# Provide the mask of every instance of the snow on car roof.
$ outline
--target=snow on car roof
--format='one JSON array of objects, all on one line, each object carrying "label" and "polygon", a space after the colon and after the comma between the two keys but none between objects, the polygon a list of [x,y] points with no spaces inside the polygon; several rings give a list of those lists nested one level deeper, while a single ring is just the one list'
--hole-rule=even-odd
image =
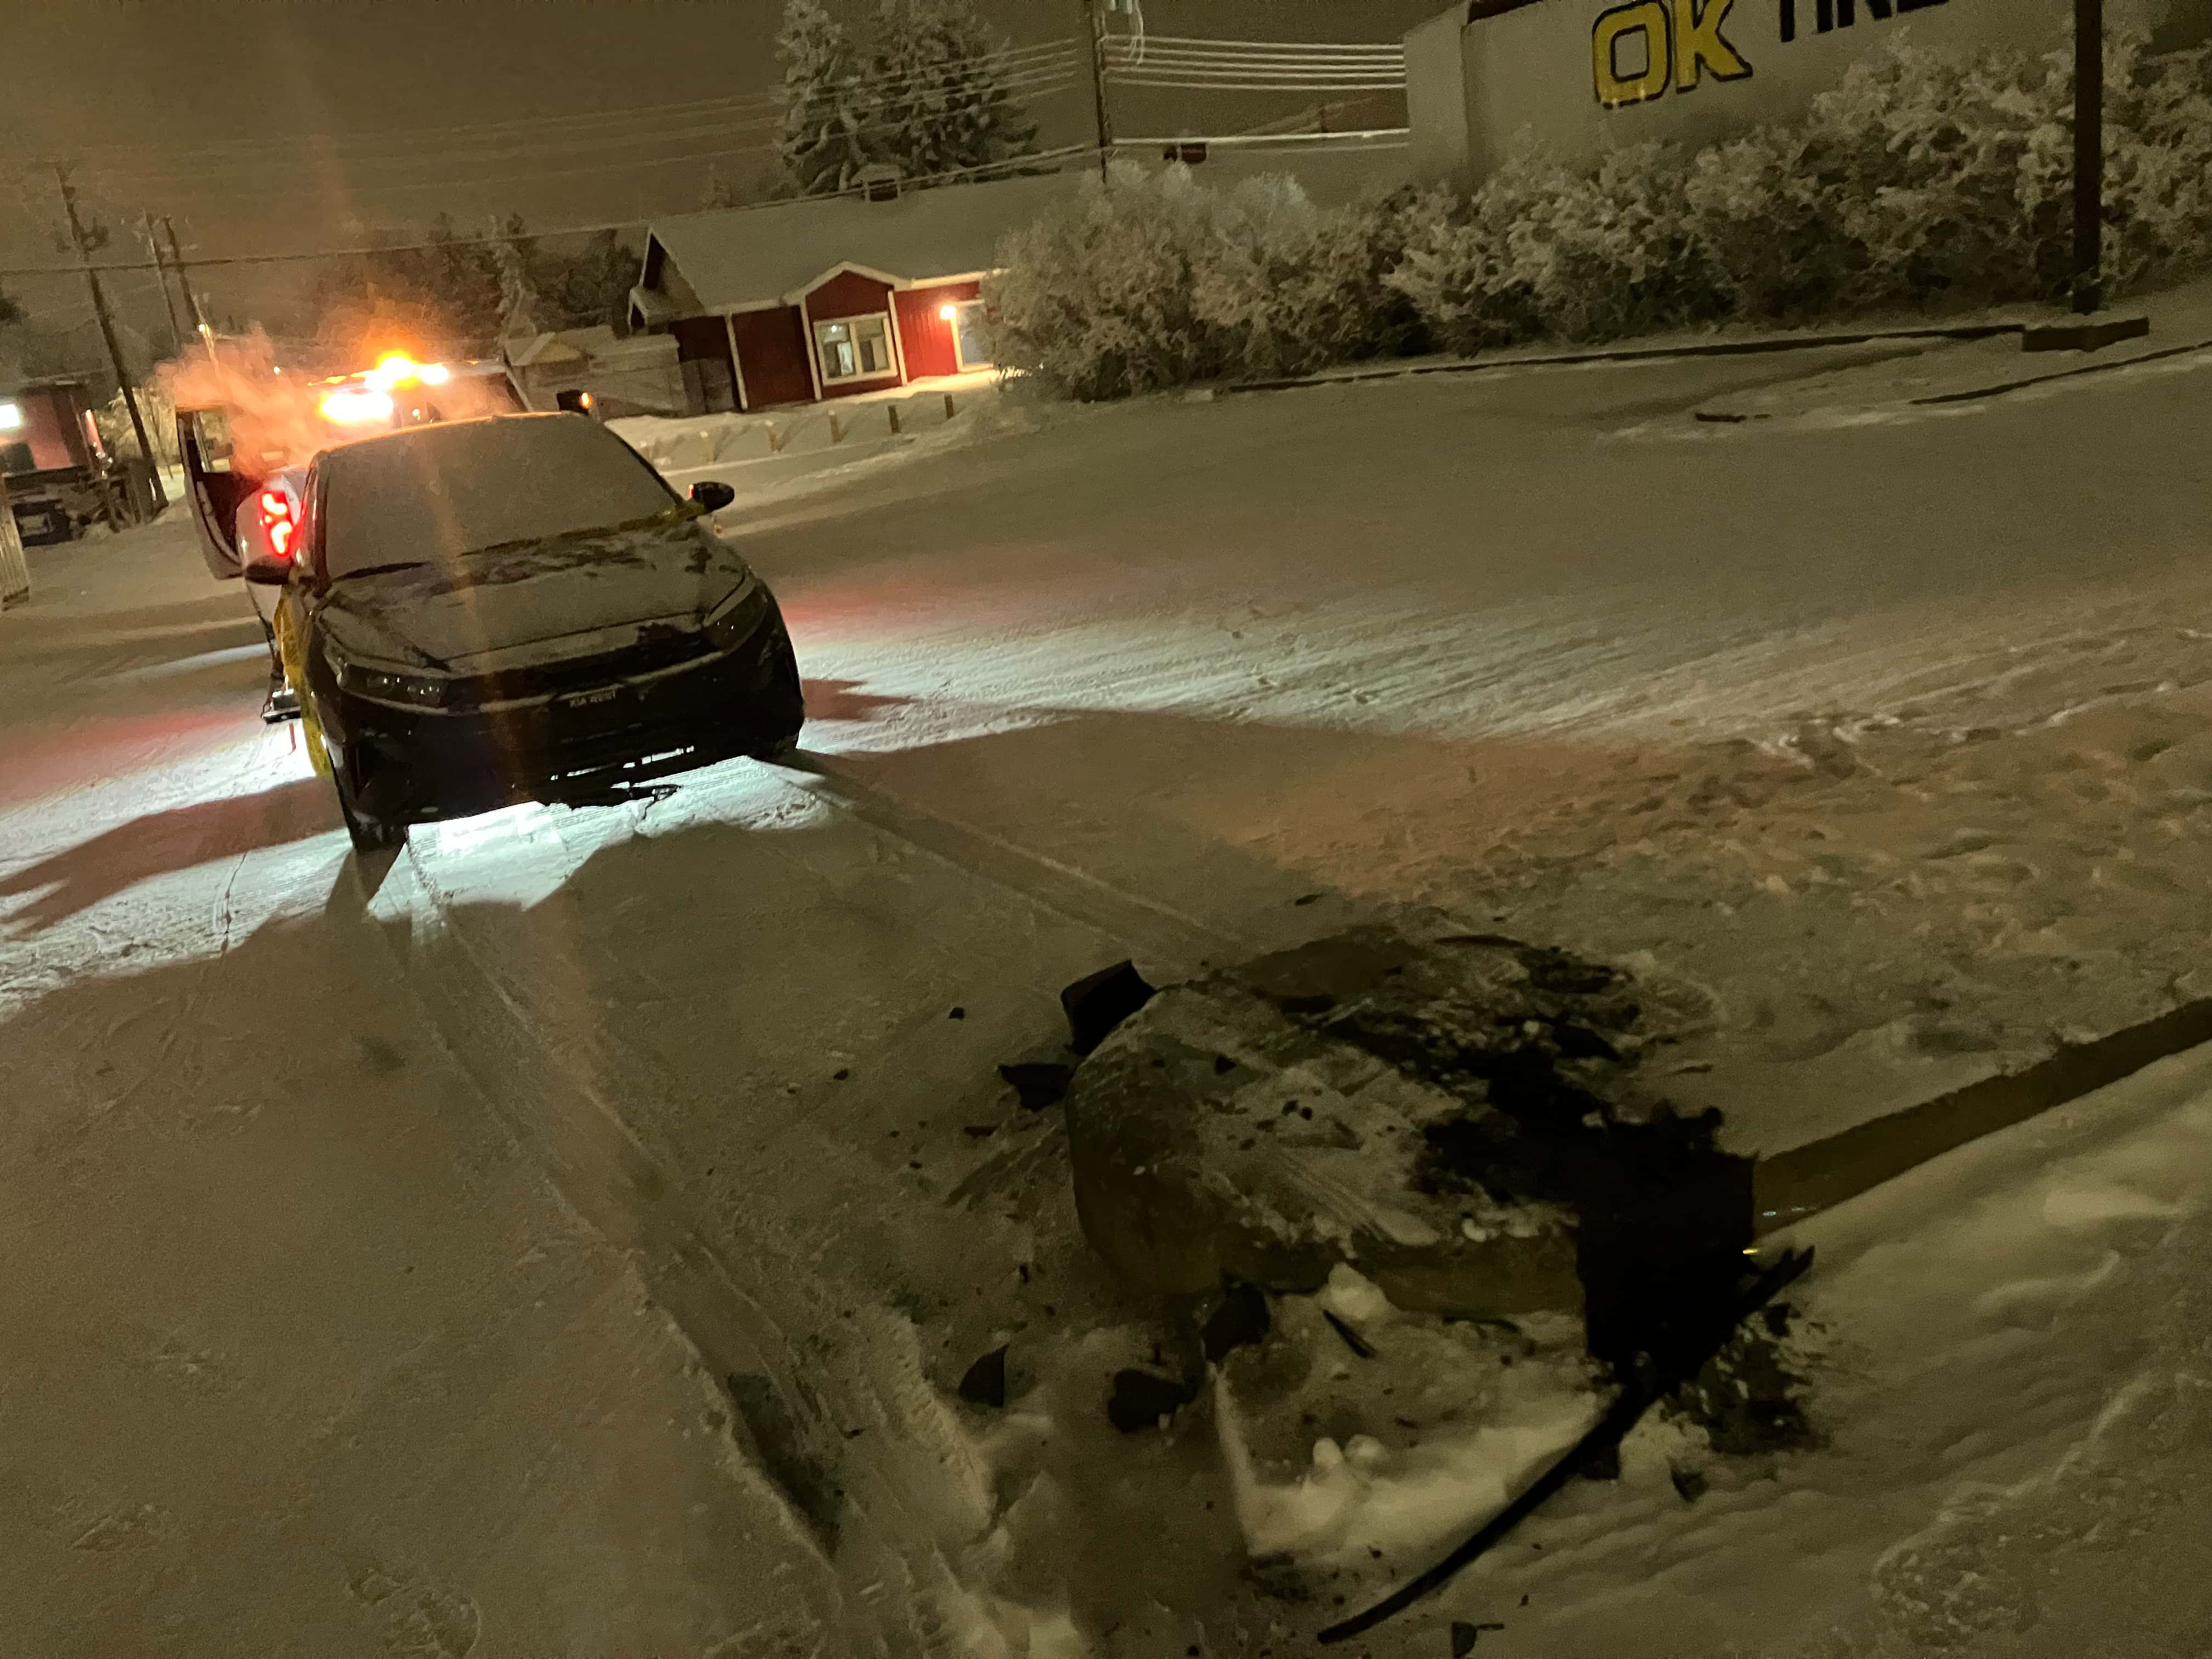
[{"label": "snow on car roof", "polygon": [[324,568],[331,578],[372,566],[410,561],[453,559],[483,547],[627,523],[672,509],[678,500],[632,449],[595,422],[570,413],[488,417],[410,428],[335,446],[319,458]]}]

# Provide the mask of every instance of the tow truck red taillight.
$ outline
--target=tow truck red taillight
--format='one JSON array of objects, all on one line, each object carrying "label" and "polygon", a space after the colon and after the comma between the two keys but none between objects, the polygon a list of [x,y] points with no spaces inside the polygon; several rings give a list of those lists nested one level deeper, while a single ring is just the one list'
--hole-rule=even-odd
[{"label": "tow truck red taillight", "polygon": [[289,560],[291,556],[291,544],[295,527],[290,500],[283,491],[265,490],[260,494],[258,505],[264,525],[273,552],[278,559]]}]

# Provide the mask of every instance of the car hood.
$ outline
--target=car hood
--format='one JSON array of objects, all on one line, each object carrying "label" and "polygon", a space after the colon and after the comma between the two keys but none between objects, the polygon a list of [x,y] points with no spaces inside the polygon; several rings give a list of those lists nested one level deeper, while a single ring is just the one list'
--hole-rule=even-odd
[{"label": "car hood", "polygon": [[450,563],[341,580],[328,591],[319,620],[339,647],[360,655],[466,672],[510,668],[574,654],[580,648],[613,648],[627,631],[679,623],[694,626],[750,578],[742,558],[699,521],[566,537],[477,555]]}]

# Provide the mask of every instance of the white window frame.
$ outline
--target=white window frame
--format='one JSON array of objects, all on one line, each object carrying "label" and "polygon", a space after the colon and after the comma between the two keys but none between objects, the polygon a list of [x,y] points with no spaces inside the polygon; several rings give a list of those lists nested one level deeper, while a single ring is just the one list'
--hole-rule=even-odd
[{"label": "white window frame", "polygon": [[971,300],[948,301],[956,310],[956,315],[949,323],[952,336],[956,368],[963,373],[983,368],[995,367],[995,353],[987,358],[972,362],[966,359],[962,349],[961,324],[958,313],[971,308],[984,313],[987,323],[986,302],[978,296]]},{"label": "white window frame", "polygon": [[[821,381],[824,386],[848,385],[863,381],[898,378],[900,373],[893,320],[889,311],[812,319],[814,352],[819,368]],[[840,325],[855,328],[855,372],[850,374],[834,374],[823,331]],[[870,370],[859,367],[857,325],[880,323],[887,364],[882,369]]]}]

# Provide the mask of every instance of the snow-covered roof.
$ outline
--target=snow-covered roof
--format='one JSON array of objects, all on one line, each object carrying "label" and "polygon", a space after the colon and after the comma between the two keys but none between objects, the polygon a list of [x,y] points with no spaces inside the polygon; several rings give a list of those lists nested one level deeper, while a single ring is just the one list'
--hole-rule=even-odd
[{"label": "snow-covered roof", "polygon": [[852,265],[914,280],[968,274],[992,268],[999,242],[1075,188],[1081,175],[1048,174],[914,190],[886,203],[848,197],[803,200],[767,207],[709,210],[656,222],[650,234],[696,292],[702,311],[715,313],[785,302],[839,266]]},{"label": "snow-covered roof", "polygon": [[667,337],[649,335],[618,338],[610,325],[597,325],[516,337],[507,349],[507,362],[516,368],[583,362],[610,363],[626,359],[655,360],[673,355],[675,348]]}]

